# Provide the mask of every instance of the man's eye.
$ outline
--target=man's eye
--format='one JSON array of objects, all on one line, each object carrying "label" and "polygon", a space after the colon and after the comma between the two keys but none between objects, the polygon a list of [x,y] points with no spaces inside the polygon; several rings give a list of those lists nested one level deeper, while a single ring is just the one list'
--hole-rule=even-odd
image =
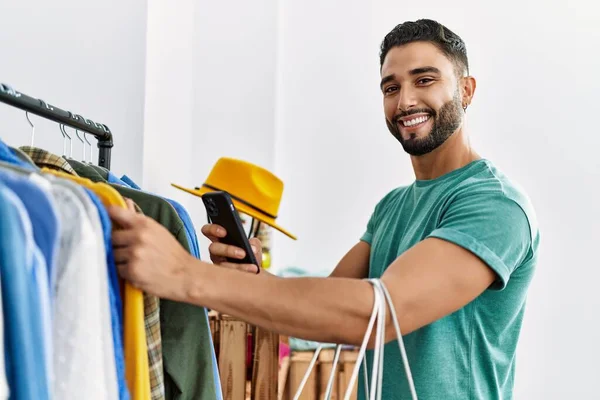
[{"label": "man's eye", "polygon": [[393,85],[392,86],[388,86],[388,87],[384,89],[384,93],[387,94],[393,93],[393,92],[397,90],[397,86]]},{"label": "man's eye", "polygon": [[421,85],[427,84],[433,81],[433,79],[429,78],[423,78],[418,80],[418,84],[423,84]]}]

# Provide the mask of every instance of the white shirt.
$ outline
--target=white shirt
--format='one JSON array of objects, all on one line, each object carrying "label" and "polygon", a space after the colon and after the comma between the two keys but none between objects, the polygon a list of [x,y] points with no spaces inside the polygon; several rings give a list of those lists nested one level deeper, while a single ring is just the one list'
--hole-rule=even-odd
[{"label": "white shirt", "polygon": [[102,400],[119,398],[111,326],[106,257],[101,224],[95,206],[81,187],[69,181],[53,179],[52,189],[62,224],[56,276],[54,311],[54,398],[63,400],[78,399]]}]

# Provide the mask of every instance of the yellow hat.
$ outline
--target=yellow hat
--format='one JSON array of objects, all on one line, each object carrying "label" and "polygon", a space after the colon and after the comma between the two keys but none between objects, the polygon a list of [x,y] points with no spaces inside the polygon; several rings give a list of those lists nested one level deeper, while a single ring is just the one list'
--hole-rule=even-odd
[{"label": "yellow hat", "polygon": [[295,240],[295,236],[276,224],[276,220],[283,191],[283,182],[275,175],[263,168],[245,161],[224,157],[219,159],[213,167],[208,177],[201,187],[191,189],[172,183],[172,186],[202,198],[203,194],[214,191],[225,191],[230,195],[237,210],[269,225]]}]

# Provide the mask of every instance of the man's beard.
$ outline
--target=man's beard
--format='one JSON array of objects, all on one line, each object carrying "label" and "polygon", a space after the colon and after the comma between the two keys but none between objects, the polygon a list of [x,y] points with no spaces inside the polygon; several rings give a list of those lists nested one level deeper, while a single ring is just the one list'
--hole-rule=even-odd
[{"label": "man's beard", "polygon": [[444,104],[437,113],[431,109],[424,109],[412,110],[407,113],[403,113],[395,115],[393,121],[398,121],[398,117],[405,117],[412,114],[425,113],[429,114],[433,121],[433,125],[430,132],[425,136],[421,138],[417,138],[406,141],[402,136],[396,123],[391,124],[386,117],[386,123],[393,136],[400,142],[407,153],[414,156],[420,156],[431,152],[443,144],[458,128],[462,121],[462,115],[463,111],[459,92],[457,91],[452,100]]}]

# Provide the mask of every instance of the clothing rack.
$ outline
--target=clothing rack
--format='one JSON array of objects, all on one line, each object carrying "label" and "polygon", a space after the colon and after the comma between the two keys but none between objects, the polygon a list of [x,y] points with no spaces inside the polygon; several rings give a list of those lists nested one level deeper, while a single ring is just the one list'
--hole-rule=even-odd
[{"label": "clothing rack", "polygon": [[99,150],[98,161],[98,165],[110,170],[111,158],[111,150],[113,146],[112,133],[106,125],[97,123],[72,112],[63,110],[42,100],[31,97],[15,90],[8,85],[0,83],[0,101],[7,104],[56,122],[87,133],[96,137],[98,141],[97,145]]}]

